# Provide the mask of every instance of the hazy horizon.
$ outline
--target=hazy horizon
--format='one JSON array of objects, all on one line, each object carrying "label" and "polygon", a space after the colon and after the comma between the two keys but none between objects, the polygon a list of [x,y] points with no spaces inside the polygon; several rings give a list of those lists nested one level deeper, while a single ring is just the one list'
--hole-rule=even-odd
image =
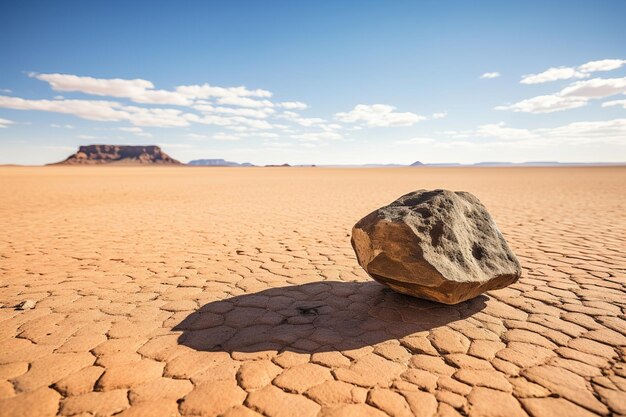
[{"label": "hazy horizon", "polygon": [[266,3],[245,2],[211,3],[189,2],[170,8],[149,2],[90,4],[81,2],[41,3],[25,2],[0,4],[0,52],[0,164],[44,164],[63,160],[80,146],[95,143],[126,144],[156,144],[174,158],[184,162],[195,159],[223,159],[260,165],[285,163],[330,165],[438,163],[499,161],[620,162],[626,161],[626,56],[624,52],[626,3],[615,1],[601,4],[527,2],[517,5],[486,2],[388,3],[344,2],[340,4]]}]

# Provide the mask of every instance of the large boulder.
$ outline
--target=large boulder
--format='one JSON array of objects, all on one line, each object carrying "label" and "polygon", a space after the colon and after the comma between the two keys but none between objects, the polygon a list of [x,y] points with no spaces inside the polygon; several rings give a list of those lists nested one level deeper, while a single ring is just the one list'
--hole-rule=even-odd
[{"label": "large boulder", "polygon": [[478,198],[467,192],[454,192],[446,190],[419,190],[403,196],[385,207],[379,208],[362,219],[353,227],[351,241],[359,263],[372,278],[398,292],[447,304],[455,304],[477,296],[486,291],[505,287],[517,281],[521,274],[521,268],[518,260],[507,244],[492,218]]}]

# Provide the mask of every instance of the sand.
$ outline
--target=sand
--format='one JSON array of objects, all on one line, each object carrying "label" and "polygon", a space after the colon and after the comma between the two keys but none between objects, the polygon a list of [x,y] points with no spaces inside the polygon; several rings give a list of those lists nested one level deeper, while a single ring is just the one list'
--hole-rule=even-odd
[{"label": "sand", "polygon": [[[626,415],[626,324],[625,319],[626,169],[605,167],[567,168],[453,168],[381,169],[125,167],[3,167],[0,176],[0,416],[96,415],[101,416],[317,416],[557,416]],[[525,269],[520,282],[454,307],[399,296],[370,280],[357,263],[350,244],[350,229],[359,218],[403,194],[423,187],[469,191],[479,197],[492,214]],[[25,299],[37,302],[34,309],[16,310],[14,306]]]}]

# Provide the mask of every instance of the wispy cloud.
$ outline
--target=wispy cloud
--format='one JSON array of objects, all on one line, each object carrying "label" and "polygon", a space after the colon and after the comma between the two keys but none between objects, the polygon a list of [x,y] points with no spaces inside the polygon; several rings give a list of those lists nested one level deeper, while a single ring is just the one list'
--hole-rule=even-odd
[{"label": "wispy cloud", "polygon": [[618,59],[605,59],[603,60],[591,61],[576,67],[552,67],[540,73],[524,75],[520,82],[523,84],[537,84],[559,80],[563,80],[575,78],[587,78],[591,76],[591,73],[605,71],[610,71],[615,70],[626,64],[626,60]]},{"label": "wispy cloud", "polygon": [[285,102],[282,102],[278,103],[278,106],[289,110],[303,110],[308,108],[308,105],[302,102],[296,101],[289,101]]},{"label": "wispy cloud", "polygon": [[[0,108],[50,112],[72,115],[83,119],[102,122],[127,122],[133,126],[118,129],[144,138],[152,135],[140,128],[147,127],[171,128],[190,126],[194,124],[215,126],[239,133],[249,132],[251,136],[265,137],[257,132],[263,131],[280,130],[285,136],[302,134],[304,138],[333,138],[341,135],[333,133],[343,129],[355,130],[364,127],[383,127],[410,126],[428,117],[409,112],[396,112],[394,106],[380,104],[355,106],[353,110],[335,114],[336,121],[354,124],[347,126],[318,117],[304,116],[297,112],[309,108],[303,101],[270,101],[274,93],[263,89],[250,89],[244,86],[232,87],[223,87],[206,84],[180,85],[169,90],[156,88],[152,82],[144,79],[102,78],[56,73],[30,73],[29,77],[48,83],[54,92],[76,92],[92,96],[112,98],[116,100],[80,98],[32,99],[0,95]],[[241,136],[222,133],[221,139],[228,137],[232,140]],[[433,119],[445,117],[445,112],[432,114]]]},{"label": "wispy cloud", "polygon": [[[601,121],[587,121],[575,122],[555,127],[531,129],[508,127],[503,122],[483,125],[471,130],[440,132],[444,138],[461,139],[469,139],[463,143],[477,146],[487,146],[494,143],[507,143],[511,146],[541,146],[559,144],[571,144],[569,145],[596,143],[625,144],[624,139],[626,135],[626,118]],[[448,144],[452,142],[437,141],[437,144]]]},{"label": "wispy cloud", "polygon": [[92,95],[122,98],[127,98],[137,103],[160,104],[188,105],[191,104],[191,98],[174,91],[159,90],[155,90],[152,82],[141,79],[121,79],[117,78],[107,79],[56,73],[45,74],[31,73],[29,76],[49,83],[51,87],[54,91],[66,92],[80,92]]},{"label": "wispy cloud", "polygon": [[375,104],[371,105],[361,104],[357,104],[354,109],[348,112],[341,112],[336,114],[335,118],[340,121],[346,123],[359,123],[369,127],[411,126],[421,121],[426,119],[426,117],[410,112],[395,112],[396,108],[394,106],[383,104]]},{"label": "wispy cloud", "polygon": [[537,113],[547,113],[582,107],[586,105],[591,100],[605,98],[622,93],[626,93],[626,77],[620,78],[597,78],[573,82],[555,94],[538,96],[527,99],[508,105],[497,106],[495,110],[511,110],[516,112]]},{"label": "wispy cloud", "polygon": [[1,118],[0,119],[0,128],[6,128],[10,125],[14,123],[13,121],[7,119]]},{"label": "wispy cloud", "polygon": [[602,107],[607,107],[620,106],[626,109],[626,99],[624,100],[617,100],[609,101],[602,103]]},{"label": "wispy cloud", "polygon": [[492,79],[500,77],[502,75],[498,72],[485,72],[487,73],[483,73],[480,77],[480,79]]}]

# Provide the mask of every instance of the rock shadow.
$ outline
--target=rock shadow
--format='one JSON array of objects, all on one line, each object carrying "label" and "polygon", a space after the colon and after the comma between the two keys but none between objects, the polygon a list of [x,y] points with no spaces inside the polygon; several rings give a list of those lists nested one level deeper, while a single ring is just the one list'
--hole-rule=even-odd
[{"label": "rock shadow", "polygon": [[375,282],[356,282],[323,281],[312,283],[274,288],[251,294],[246,294],[206,304],[173,328],[183,332],[177,341],[181,344],[202,351],[252,352],[269,350],[302,352],[309,353],[324,351],[343,351],[372,345],[389,340],[402,338],[417,332],[433,329],[470,316],[484,308],[487,297],[483,295],[459,304],[451,306],[414,298],[396,293]]}]

